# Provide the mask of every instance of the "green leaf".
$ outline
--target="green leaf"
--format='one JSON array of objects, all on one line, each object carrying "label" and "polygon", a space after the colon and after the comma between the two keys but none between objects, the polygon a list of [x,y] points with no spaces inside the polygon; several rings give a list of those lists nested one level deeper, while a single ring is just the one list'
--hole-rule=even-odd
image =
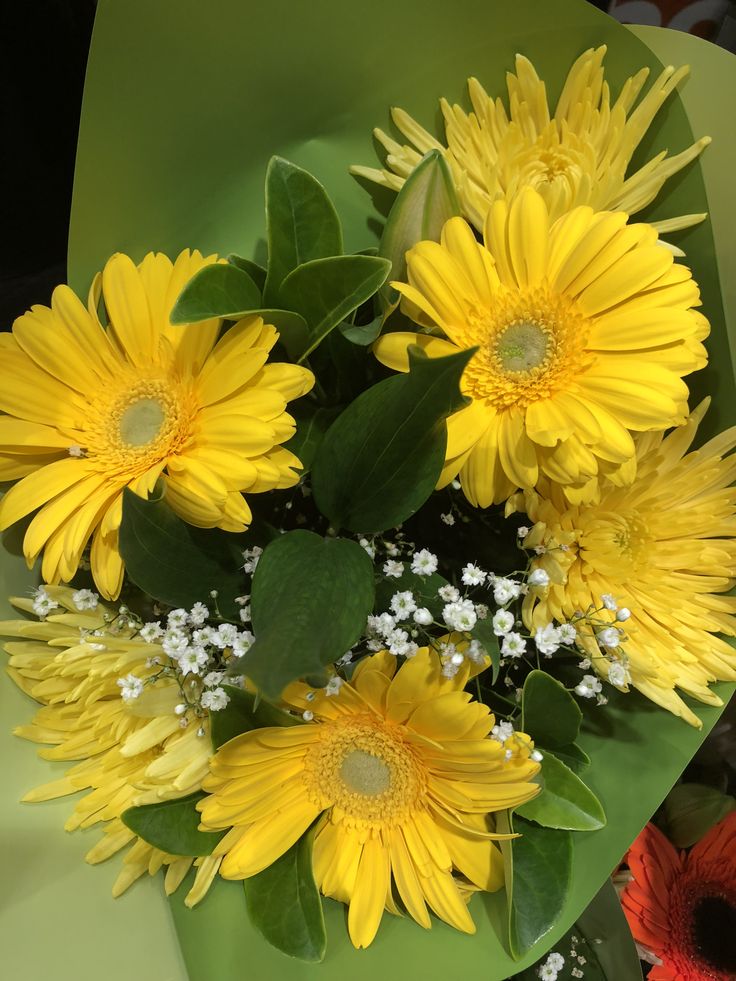
[{"label": "green leaf", "polygon": [[[607,879],[592,901],[580,916],[573,932],[587,942],[589,950],[598,963],[603,981],[642,981],[642,971],[634,940],[612,881]],[[587,964],[585,969],[587,978]]]},{"label": "green leaf", "polygon": [[245,673],[267,697],[278,697],[290,681],[321,669],[343,655],[360,637],[373,606],[374,592],[372,562],[359,544],[345,539],[324,539],[312,532],[297,530],[283,535],[268,546],[259,561],[253,580],[251,599],[252,621],[256,642],[233,669]]},{"label": "green leaf", "polygon": [[540,828],[521,820],[518,815],[514,817],[514,829],[522,835],[512,841],[513,869],[513,899],[510,912],[510,941],[512,956],[519,958],[553,927],[560,915],[571,883],[572,859],[572,837],[570,832]]},{"label": "green leaf", "polygon": [[339,328],[341,334],[352,343],[359,346],[368,346],[374,342],[380,334],[384,323],[384,318],[380,316],[373,319],[370,323],[364,324],[353,324],[346,322],[342,323]]},{"label": "green leaf", "polygon": [[261,306],[261,294],[259,288],[248,273],[236,266],[224,263],[214,263],[199,270],[185,286],[175,303],[170,315],[170,322],[175,325],[194,323],[215,317],[235,319]]},{"label": "green leaf", "polygon": [[[419,241],[428,240],[439,241],[442,228],[448,219],[460,214],[453,178],[442,154],[437,150],[430,150],[407,178],[390,211],[382,235],[378,253],[392,262],[391,279],[405,282],[407,274],[406,252]],[[392,308],[398,298],[398,293],[388,283],[379,290],[384,307]]]},{"label": "green leaf", "polygon": [[582,718],[581,710],[572,695],[555,679],[543,671],[535,670],[528,675],[524,685],[522,703],[522,730],[531,736],[538,745],[552,749],[574,743],[578,735]]},{"label": "green leaf", "polygon": [[442,358],[419,357],[410,350],[410,371],[378,383],[356,399],[331,426],[320,447],[313,468],[313,489],[315,502],[336,528],[343,527],[355,532],[380,532],[400,524],[419,509],[435,487],[444,462],[446,443],[446,417],[463,404],[459,384],[464,368],[474,353],[472,349]]},{"label": "green leaf", "polygon": [[285,448],[296,455],[299,459],[305,471],[310,470],[320,444],[328,429],[340,412],[339,407],[321,407],[312,402],[298,403],[289,409],[296,422],[297,427],[293,437],[285,444]]},{"label": "green leaf", "polygon": [[598,799],[588,787],[563,763],[550,753],[544,753],[541,768],[541,785],[543,789],[537,797],[517,808],[516,812],[526,819],[531,820],[544,827],[580,831],[590,831],[599,829],[605,825],[606,821],[604,812]]},{"label": "green leaf", "polygon": [[277,860],[261,872],[243,881],[248,912],[252,924],[270,944],[289,956],[310,962],[321,962],[326,952],[326,934],[321,900],[312,872],[312,834],[306,834]]},{"label": "green leaf", "polygon": [[203,832],[198,830],[201,815],[194,805],[207,795],[202,792],[198,792],[179,799],[163,801],[151,804],[131,807],[124,811],[121,816],[123,823],[132,831],[148,843],[172,855],[195,856],[205,856],[211,854],[219,840],[224,836],[225,832]]},{"label": "green leaf", "polygon": [[254,261],[240,256],[234,253],[227,256],[227,262],[249,275],[260,291],[264,289],[266,277],[266,270]]},{"label": "green leaf", "polygon": [[243,733],[257,728],[277,726],[291,726],[299,724],[299,720],[271,704],[261,697],[258,701],[254,695],[240,688],[230,685],[222,686],[230,699],[225,709],[210,712],[210,726],[212,745],[215,750],[233,738]]},{"label": "green leaf", "polygon": [[479,619],[470,633],[473,638],[479,641],[491,659],[491,684],[495,684],[498,677],[500,666],[500,653],[499,638],[494,633],[491,620],[481,620]]},{"label": "green leaf", "polygon": [[445,603],[438,595],[438,589],[449,584],[446,580],[436,572],[426,576],[419,575],[406,568],[399,578],[381,578],[376,586],[375,602],[374,611],[378,613],[389,611],[391,599],[396,592],[409,590],[413,593],[418,607],[425,607],[429,609],[435,619],[439,620]]},{"label": "green leaf", "polygon": [[300,265],[287,275],[279,289],[277,300],[278,305],[298,312],[307,323],[309,331],[308,345],[300,354],[299,361],[303,360],[315,349],[328,333],[375,293],[385,281],[390,271],[390,262],[379,257],[351,255],[310,260]]},{"label": "green leaf", "polygon": [[269,162],[266,177],[266,203],[268,250],[268,271],[264,293],[265,303],[275,304],[283,281],[296,268],[315,259],[341,255],[343,251],[342,232],[338,215],[322,184],[306,171],[275,155]]},{"label": "green leaf", "polygon": [[667,827],[668,836],[676,848],[688,848],[697,842],[716,824],[728,814],[736,809],[736,800],[713,787],[692,783],[684,783],[678,785],[671,790],[664,803],[664,810]]},{"label": "green leaf", "polygon": [[119,536],[120,551],[130,578],[142,591],[155,599],[172,606],[190,608],[200,600],[211,606],[210,592],[217,589],[219,609],[223,617],[238,620],[238,608],[234,601],[243,591],[242,561],[235,537],[215,529],[209,530],[196,528],[183,522],[163,500],[144,500],[126,488],[123,493],[123,513]]},{"label": "green leaf", "polygon": [[275,326],[279,332],[279,340],[292,361],[297,361],[309,338],[309,331],[304,318],[294,311],[271,308],[261,308],[245,312],[247,316],[257,315],[262,317],[265,323]]},{"label": "green leaf", "polygon": [[578,774],[588,768],[591,763],[590,757],[580,747],[576,742],[562,747],[556,747],[553,751],[545,750],[553,755],[576,773]]}]

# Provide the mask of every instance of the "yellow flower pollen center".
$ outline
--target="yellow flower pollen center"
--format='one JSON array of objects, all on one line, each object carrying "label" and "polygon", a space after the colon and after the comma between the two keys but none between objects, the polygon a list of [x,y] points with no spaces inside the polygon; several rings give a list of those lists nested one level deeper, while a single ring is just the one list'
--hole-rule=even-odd
[{"label": "yellow flower pollen center", "polygon": [[473,309],[462,329],[453,333],[452,339],[464,347],[478,346],[479,350],[466,368],[463,378],[463,390],[470,396],[502,410],[518,404],[523,407],[567,388],[572,380],[584,372],[593,363],[593,357],[585,348],[591,325],[571,299],[542,286],[536,289],[516,290],[501,288],[495,295],[490,309]]},{"label": "yellow flower pollen center", "polygon": [[321,809],[333,808],[333,816],[370,826],[398,822],[415,807],[423,792],[425,780],[418,758],[402,737],[401,728],[367,716],[349,716],[321,724],[321,738],[309,751],[305,760],[304,779],[307,796]]},{"label": "yellow flower pollen center", "polygon": [[89,422],[86,434],[86,453],[111,475],[130,480],[183,449],[194,435],[197,406],[195,394],[192,388],[173,375],[169,377],[157,378],[123,377],[119,388],[111,392],[102,391],[90,405]]}]

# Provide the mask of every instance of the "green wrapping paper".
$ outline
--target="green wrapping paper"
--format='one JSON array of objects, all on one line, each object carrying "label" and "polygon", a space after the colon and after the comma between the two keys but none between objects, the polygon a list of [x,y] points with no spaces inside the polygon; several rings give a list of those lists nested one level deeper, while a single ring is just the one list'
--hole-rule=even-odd
[{"label": "green wrapping paper", "polygon": [[[184,247],[264,257],[263,179],[268,158],[277,153],[310,170],[327,186],[345,226],[346,250],[374,246],[390,196],[361,185],[347,173],[349,163],[375,164],[372,126],[388,127],[388,106],[401,105],[429,129],[441,134],[438,96],[465,103],[465,78],[474,73],[490,92],[504,93],[504,75],[518,50],[532,59],[553,101],[573,59],[586,48],[607,42],[606,74],[614,90],[642,65],[691,63],[694,75],[659,114],[634,162],[665,146],[675,153],[706,132],[715,137],[702,162],[673,179],[644,219],[709,210],[713,220],[676,236],[702,288],[705,312],[712,324],[709,367],[692,379],[693,401],[710,391],[716,403],[707,420],[708,434],[734,422],[734,356],[725,323],[736,324],[734,277],[736,207],[730,177],[736,139],[714,93],[733,91],[736,69],[733,57],[689,36],[649,29],[629,31],[580,0],[494,0],[414,5],[405,0],[377,0],[368,7],[338,2],[245,4],[240,0],[129,0],[125,3],[100,0],[88,71],[78,153],[69,255],[70,283],[85,294],[93,275],[114,250],[139,258],[152,249],[174,254]],[[16,802],[25,789],[54,778],[59,766],[36,760],[34,748],[10,737],[6,731],[31,715],[31,703],[4,680],[0,686],[3,710],[2,757],[10,761],[2,796],[3,840],[16,836],[6,858],[7,881],[1,930],[8,976],[149,981],[247,981],[423,977],[429,981],[458,973],[469,979],[501,981],[535,961],[566,930],[588,904],[718,718],[719,711],[698,706],[705,725],[700,733],[632,694],[590,714],[581,743],[593,760],[588,781],[607,809],[608,826],[600,832],[574,834],[573,885],[558,925],[520,962],[510,960],[493,926],[498,901],[475,897],[471,908],[479,933],[467,938],[436,920],[432,931],[386,915],[374,945],[357,953],[349,943],[343,907],[326,900],[328,954],[320,966],[293,961],[267,945],[246,919],[242,884],[220,882],[195,912],[183,908],[184,887],[172,902],[174,934],[160,877],[140,883],[117,902],[109,896],[116,859],[94,872],[80,861],[98,832],[66,837],[61,829],[69,806],[64,800],[27,809]],[[0,598],[24,590],[31,579],[18,555],[19,536],[8,534],[0,558]]]}]

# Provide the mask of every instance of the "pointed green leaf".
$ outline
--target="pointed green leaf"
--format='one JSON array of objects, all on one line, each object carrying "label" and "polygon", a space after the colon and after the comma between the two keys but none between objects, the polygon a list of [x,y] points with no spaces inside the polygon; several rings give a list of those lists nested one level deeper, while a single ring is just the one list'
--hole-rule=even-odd
[{"label": "pointed green leaf", "polygon": [[296,268],[315,259],[341,255],[343,250],[342,231],[338,215],[322,184],[307,171],[275,155],[270,160],[266,176],[266,206],[269,261],[264,296],[265,303],[276,305],[282,282]]},{"label": "pointed green leaf", "polygon": [[590,766],[591,762],[590,758],[586,752],[582,750],[577,743],[573,743],[561,747],[557,747],[553,750],[545,750],[545,752],[550,753],[571,769],[578,775]]},{"label": "pointed green leaf", "polygon": [[577,738],[582,718],[582,712],[572,695],[555,679],[543,671],[535,670],[528,675],[524,685],[522,703],[522,730],[530,735],[539,746],[551,749],[573,743]]},{"label": "pointed green leaf", "polygon": [[[443,155],[437,150],[430,150],[407,178],[390,211],[382,235],[378,253],[392,262],[391,280],[406,281],[406,252],[419,241],[428,240],[439,241],[442,228],[449,218],[461,214],[451,173]],[[397,292],[387,282],[379,292],[384,307],[392,307],[398,298]]]},{"label": "pointed green leaf", "polygon": [[500,652],[499,639],[494,632],[492,624],[490,620],[481,620],[479,619],[470,633],[473,638],[479,641],[482,646],[491,659],[491,683],[494,685],[498,677],[500,666]]},{"label": "pointed green leaf", "polygon": [[238,620],[238,608],[233,599],[243,593],[242,558],[236,537],[221,531],[196,528],[182,521],[163,500],[144,500],[126,488],[123,493],[123,513],[119,536],[120,551],[130,578],[144,593],[171,606],[189,608],[199,601],[211,604],[209,597],[212,590],[218,590],[218,609],[224,617]]},{"label": "pointed green leaf", "polygon": [[198,792],[176,800],[170,800],[128,808],[121,816],[123,823],[132,831],[149,844],[172,855],[193,856],[205,856],[211,854],[219,840],[224,836],[225,832],[207,832],[199,831],[200,815],[196,808],[196,803],[207,795]]},{"label": "pointed green leaf", "polygon": [[512,840],[513,868],[513,900],[510,912],[510,938],[512,955],[517,958],[521,956],[552,928],[561,914],[571,881],[572,863],[572,837],[570,832],[537,827],[520,819],[517,813],[514,817],[514,829],[521,837]]},{"label": "pointed green leaf", "polygon": [[199,270],[186,285],[180,294],[171,312],[170,321],[175,325],[194,323],[216,317],[235,319],[261,306],[261,292],[249,274],[242,269],[226,263],[214,263]]},{"label": "pointed green leaf", "polygon": [[248,912],[252,924],[270,944],[289,956],[310,962],[321,962],[326,952],[326,935],[322,903],[312,870],[312,834],[306,834],[277,860],[261,872],[243,881]]},{"label": "pointed green leaf", "polygon": [[324,539],[312,532],[297,530],[283,535],[268,546],[259,561],[253,580],[251,599],[252,620],[255,642],[251,648],[233,667],[233,671],[246,674],[266,697],[278,697],[288,683],[331,664],[349,650],[362,634],[374,600],[373,566],[368,556],[358,543],[342,539]]},{"label": "pointed green leaf", "polygon": [[210,713],[210,729],[213,748],[216,749],[233,738],[252,729],[275,726],[291,726],[299,724],[299,720],[271,704],[262,698],[258,699],[251,693],[231,685],[222,686],[230,699],[226,707]]},{"label": "pointed green leaf", "polygon": [[359,255],[351,255],[317,259],[303,263],[288,274],[281,285],[276,299],[279,306],[298,312],[308,324],[309,338],[307,346],[301,353],[299,360],[303,360],[315,349],[328,333],[375,293],[385,281],[390,271],[390,262],[379,257]]},{"label": "pointed green leaf", "polygon": [[313,466],[313,489],[315,502],[336,528],[343,527],[355,532],[380,532],[400,524],[419,509],[435,487],[444,462],[446,443],[446,417],[463,404],[459,384],[464,368],[474,353],[472,349],[444,358],[419,357],[410,350],[410,371],[378,383],[356,399],[331,426],[321,445]]},{"label": "pointed green leaf", "polygon": [[540,781],[542,789],[539,795],[516,809],[516,813],[544,827],[580,831],[593,831],[605,826],[606,820],[604,812],[598,799],[577,775],[551,753],[544,753],[541,768]]},{"label": "pointed green leaf", "polygon": [[373,343],[380,334],[384,323],[384,318],[380,316],[375,318],[370,322],[366,324],[353,324],[346,322],[341,324],[339,328],[341,334],[352,343],[356,345],[366,347]]},{"label": "pointed green leaf", "polygon": [[265,285],[266,275],[266,270],[254,261],[240,256],[234,253],[227,256],[227,262],[248,274],[261,292],[263,291]]}]

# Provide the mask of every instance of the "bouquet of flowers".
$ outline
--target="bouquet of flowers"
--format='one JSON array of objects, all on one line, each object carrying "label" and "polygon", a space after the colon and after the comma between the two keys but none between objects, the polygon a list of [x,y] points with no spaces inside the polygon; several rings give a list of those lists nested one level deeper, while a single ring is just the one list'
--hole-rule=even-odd
[{"label": "bouquet of flowers", "polygon": [[[385,60],[409,59],[369,96],[334,88],[345,61],[320,76],[315,65],[350,49],[325,7],[310,28],[317,49],[302,94],[291,89],[303,63],[283,54],[289,91],[253,95],[238,116],[215,85],[159,132],[160,108],[216,36],[221,46],[210,79],[240,77],[228,44],[248,27],[269,59],[286,35],[274,16],[219,0],[219,14],[187,7],[172,39],[166,4],[101,5],[87,84],[71,241],[72,281],[0,334],[0,478],[10,483],[0,503],[0,528],[13,530],[36,580],[24,595],[19,570],[5,558],[12,612],[0,625],[12,681],[41,706],[14,730],[62,767],[24,798],[33,802],[76,795],[66,829],[97,828],[86,861],[116,863],[114,896],[144,876],[163,877],[191,979],[398,973],[408,955],[431,977],[461,963],[470,975],[501,980],[529,968],[578,920],[575,955],[549,954],[534,977],[639,977],[636,954],[608,876],[716,719],[734,679],[736,524],[734,386],[709,212],[699,160],[714,134],[692,130],[679,95],[689,68],[663,67],[631,33],[582,3],[466,5],[493,41],[451,24],[445,41],[452,56],[436,77],[405,37],[410,8],[397,10]],[[390,101],[392,131],[376,128],[377,165],[363,119],[383,124]],[[264,134],[263,119],[289,98],[293,110]],[[141,70],[115,64],[135,36]],[[127,155],[117,186],[104,182],[123,146]],[[416,36],[440,36],[440,12]],[[152,104],[143,108],[132,89],[149,84]],[[469,105],[452,102],[467,75]],[[440,96],[441,125],[426,110]],[[293,54],[304,39],[292,23]]]}]

